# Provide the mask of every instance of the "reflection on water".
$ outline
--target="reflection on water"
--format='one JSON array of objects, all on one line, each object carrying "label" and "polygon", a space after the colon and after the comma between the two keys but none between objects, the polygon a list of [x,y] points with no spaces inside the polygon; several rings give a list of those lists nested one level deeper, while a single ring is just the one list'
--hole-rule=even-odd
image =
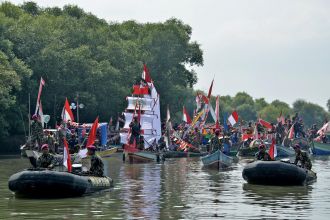
[{"label": "reflection on water", "polygon": [[79,198],[57,199],[24,199],[15,197],[8,189],[7,182],[10,175],[28,166],[28,161],[17,158],[0,158],[0,219],[83,219],[136,219],[140,218],[149,219],[206,219],[223,217],[230,219],[329,219],[330,213],[330,199],[329,195],[330,189],[330,168],[329,157],[313,158],[313,168],[318,174],[318,181],[308,186],[281,187],[252,185],[245,182],[241,176],[244,163],[235,164],[231,170],[220,172],[202,169],[202,164],[198,158],[169,159],[163,164],[142,164],[134,165],[122,163],[120,153],[108,159],[104,160],[107,174],[114,179],[115,188],[110,191],[94,194]]}]

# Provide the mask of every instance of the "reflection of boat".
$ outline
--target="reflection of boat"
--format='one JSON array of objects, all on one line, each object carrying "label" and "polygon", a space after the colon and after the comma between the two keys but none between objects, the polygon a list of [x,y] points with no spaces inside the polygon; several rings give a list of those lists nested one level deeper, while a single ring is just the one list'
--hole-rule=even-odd
[{"label": "reflection of boat", "polygon": [[277,198],[286,199],[293,198],[299,201],[305,197],[309,192],[311,188],[307,186],[294,186],[290,187],[284,186],[279,186],[259,185],[244,183],[243,186],[243,190],[247,193],[251,194],[253,196],[247,196],[251,198],[255,197],[260,202],[260,198],[265,199],[269,199],[273,200]]},{"label": "reflection of boat", "polygon": [[230,157],[226,155],[219,150],[217,150],[217,151],[209,155],[202,157],[201,159],[204,166],[205,167],[218,169],[230,167],[233,162],[233,158]]},{"label": "reflection of boat", "polygon": [[27,196],[32,197],[66,197],[79,196],[90,193],[102,190],[108,189],[113,186],[113,182],[111,178],[107,177],[102,177],[84,176],[76,175],[71,173],[54,171],[46,170],[25,170],[15,174],[10,177],[8,185],[10,190],[14,192],[19,195]]},{"label": "reflection of boat", "polygon": [[265,185],[302,185],[314,180],[316,180],[316,174],[312,171],[304,169],[296,165],[289,163],[278,161],[255,161],[245,166],[242,173],[243,178],[249,183]]},{"label": "reflection of boat", "polygon": [[330,143],[325,144],[323,143],[316,142],[312,142],[312,151],[314,155],[330,155]]}]

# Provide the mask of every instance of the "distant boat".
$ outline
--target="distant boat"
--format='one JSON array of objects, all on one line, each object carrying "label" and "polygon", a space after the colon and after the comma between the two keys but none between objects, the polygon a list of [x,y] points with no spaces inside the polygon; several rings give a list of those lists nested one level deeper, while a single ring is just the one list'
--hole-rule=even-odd
[{"label": "distant boat", "polygon": [[226,155],[219,150],[217,150],[217,151],[213,153],[203,157],[201,159],[204,167],[210,168],[219,169],[227,168],[232,165],[233,161],[233,158]]},{"label": "distant boat", "polygon": [[326,143],[312,142],[312,144],[310,145],[312,145],[311,149],[313,154],[316,155],[330,155],[330,143]]}]

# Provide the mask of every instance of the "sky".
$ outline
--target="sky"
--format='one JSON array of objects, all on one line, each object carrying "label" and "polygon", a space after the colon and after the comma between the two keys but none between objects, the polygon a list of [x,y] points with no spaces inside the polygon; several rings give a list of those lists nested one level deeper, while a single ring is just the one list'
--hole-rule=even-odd
[{"label": "sky", "polygon": [[[197,41],[203,50],[204,62],[203,67],[194,67],[198,76],[198,82],[194,88],[207,91],[214,76],[215,81],[213,89],[213,95],[234,95],[240,91],[244,91],[256,98],[264,97],[268,102],[278,99],[286,102],[290,105],[299,98],[325,107],[330,95],[330,1],[326,0],[199,0],[73,0],[34,0],[41,7],[63,6],[69,4],[75,5],[109,22],[120,22],[128,20],[134,20],[141,23],[152,22],[163,22],[170,18],[177,18],[192,27],[192,41]],[[16,4],[23,4],[23,0],[9,0]]]}]

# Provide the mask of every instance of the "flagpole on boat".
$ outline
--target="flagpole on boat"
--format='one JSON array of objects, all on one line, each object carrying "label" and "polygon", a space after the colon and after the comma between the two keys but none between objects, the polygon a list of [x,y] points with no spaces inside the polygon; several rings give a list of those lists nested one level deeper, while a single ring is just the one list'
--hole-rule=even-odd
[{"label": "flagpole on boat", "polygon": [[30,105],[31,107],[30,93],[28,95],[28,103],[29,107],[28,122],[29,122],[28,131],[29,136],[28,139],[30,139],[31,135],[31,110]]}]

